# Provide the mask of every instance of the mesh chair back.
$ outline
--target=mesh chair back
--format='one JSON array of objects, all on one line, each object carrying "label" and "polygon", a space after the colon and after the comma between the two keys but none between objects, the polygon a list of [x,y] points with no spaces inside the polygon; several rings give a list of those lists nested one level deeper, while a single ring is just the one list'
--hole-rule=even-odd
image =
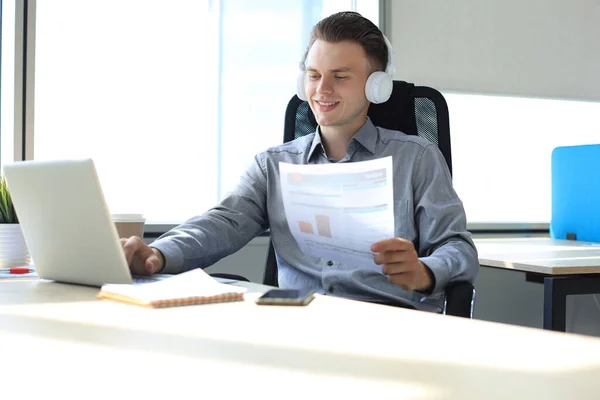
[{"label": "mesh chair back", "polygon": [[[452,174],[449,120],[447,103],[440,92],[432,88],[420,86],[401,81],[394,81],[393,91],[389,100],[385,103],[369,105],[368,114],[374,125],[393,130],[401,131],[407,134],[420,136],[437,145],[445,159],[449,169]],[[297,96],[293,96],[286,110],[284,129],[284,143],[291,141],[316,131],[317,122],[307,102],[300,100]],[[278,286],[277,266],[274,248],[270,240],[269,249],[263,283],[272,286]]]}]

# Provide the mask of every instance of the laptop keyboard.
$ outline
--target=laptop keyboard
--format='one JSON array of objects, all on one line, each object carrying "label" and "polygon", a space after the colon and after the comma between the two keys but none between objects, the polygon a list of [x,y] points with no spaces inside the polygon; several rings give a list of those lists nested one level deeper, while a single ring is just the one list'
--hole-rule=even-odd
[{"label": "laptop keyboard", "polygon": [[133,276],[132,279],[132,283],[135,285],[140,285],[159,281],[161,279],[156,277],[148,276]]},{"label": "laptop keyboard", "polygon": [[[144,276],[136,275],[132,277],[132,283],[135,285],[140,285],[159,281],[169,277],[168,275],[156,276]],[[227,284],[236,283],[238,282],[238,280],[226,278],[213,278],[218,282]]]}]

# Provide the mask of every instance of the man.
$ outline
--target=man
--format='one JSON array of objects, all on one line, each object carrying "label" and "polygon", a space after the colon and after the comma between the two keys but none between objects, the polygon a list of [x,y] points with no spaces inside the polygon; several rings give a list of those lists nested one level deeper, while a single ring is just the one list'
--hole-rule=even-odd
[{"label": "man", "polygon": [[[313,28],[310,42],[304,57],[304,93],[319,125],[316,133],[270,149],[256,156],[253,164],[242,177],[236,189],[216,206],[202,215],[194,217],[163,235],[148,247],[137,237],[122,240],[126,256],[132,270],[135,274],[176,273],[199,267],[206,267],[241,248],[253,238],[269,228],[277,255],[279,285],[284,288],[309,288],[319,292],[355,299],[404,305],[439,312],[442,292],[449,282],[459,280],[474,281],[478,271],[477,253],[466,225],[466,217],[460,200],[452,187],[450,175],[443,157],[435,145],[422,138],[375,127],[367,116],[369,105],[365,92],[365,85],[372,72],[385,70],[388,60],[388,49],[380,29],[357,13],[343,12],[324,19]],[[316,164],[363,161],[389,156],[393,157],[395,237],[372,245],[376,263],[382,266],[383,274],[303,254],[293,238],[285,218],[277,163]]]}]

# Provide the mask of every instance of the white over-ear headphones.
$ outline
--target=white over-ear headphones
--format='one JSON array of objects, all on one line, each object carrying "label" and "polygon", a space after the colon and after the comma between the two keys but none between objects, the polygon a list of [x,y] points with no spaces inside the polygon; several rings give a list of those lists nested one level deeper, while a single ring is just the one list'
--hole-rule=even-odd
[{"label": "white over-ear headphones", "polygon": [[[395,70],[393,63],[393,50],[391,44],[385,35],[383,35],[384,40],[388,49],[388,61],[385,72],[383,71],[374,71],[368,78],[365,85],[365,94],[368,101],[377,104],[382,103],[388,100],[391,95],[393,87],[393,74]],[[301,71],[298,76],[297,81],[297,95],[302,101],[307,101],[307,97],[305,91],[305,85],[306,73],[304,64],[301,61],[300,66]]]}]

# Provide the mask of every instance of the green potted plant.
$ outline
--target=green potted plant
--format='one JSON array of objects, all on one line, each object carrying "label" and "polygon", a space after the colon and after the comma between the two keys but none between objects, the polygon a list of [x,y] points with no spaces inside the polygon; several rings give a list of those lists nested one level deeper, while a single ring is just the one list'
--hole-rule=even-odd
[{"label": "green potted plant", "polygon": [[0,176],[0,224],[17,224],[19,223],[14,206],[5,178]]},{"label": "green potted plant", "polygon": [[28,249],[24,240],[19,222],[5,178],[0,175],[0,268],[28,265],[31,261]]}]

